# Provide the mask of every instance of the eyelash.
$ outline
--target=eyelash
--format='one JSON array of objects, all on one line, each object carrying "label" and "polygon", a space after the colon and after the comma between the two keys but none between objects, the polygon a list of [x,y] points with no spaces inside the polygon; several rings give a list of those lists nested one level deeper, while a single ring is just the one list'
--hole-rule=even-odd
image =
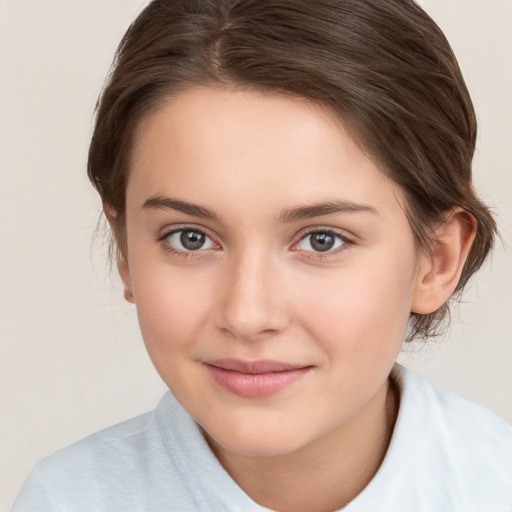
[{"label": "eyelash", "polygon": [[[331,236],[342,242],[341,246],[333,250],[326,250],[325,252],[307,251],[301,251],[307,253],[309,258],[314,259],[322,259],[334,256],[350,248],[355,243],[346,236],[339,233],[330,228],[318,228],[309,230],[301,235],[298,241],[293,244],[294,247],[307,238],[318,233]],[[173,235],[187,231],[201,234],[218,246],[218,244],[202,229],[192,226],[183,226],[169,231],[158,237],[157,241],[162,244],[164,250],[173,255],[179,257],[184,258],[203,257],[201,253],[209,249],[187,250],[176,249],[169,241],[169,238]]]}]

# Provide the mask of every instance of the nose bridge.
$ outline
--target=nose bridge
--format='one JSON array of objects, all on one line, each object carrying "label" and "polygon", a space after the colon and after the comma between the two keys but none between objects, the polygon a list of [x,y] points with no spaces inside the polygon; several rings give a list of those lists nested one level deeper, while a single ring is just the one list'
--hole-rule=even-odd
[{"label": "nose bridge", "polygon": [[276,268],[277,263],[270,253],[253,248],[248,248],[239,254],[232,257],[228,267],[219,314],[220,322],[219,327],[241,340],[251,340],[280,331],[284,328],[287,322],[287,314],[285,306],[285,298],[279,292],[278,273]]}]

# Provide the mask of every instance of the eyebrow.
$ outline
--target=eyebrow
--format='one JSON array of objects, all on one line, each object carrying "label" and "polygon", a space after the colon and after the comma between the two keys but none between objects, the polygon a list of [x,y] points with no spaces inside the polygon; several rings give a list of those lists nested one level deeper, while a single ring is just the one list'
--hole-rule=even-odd
[{"label": "eyebrow", "polygon": [[322,202],[304,206],[300,206],[288,209],[282,211],[279,217],[279,220],[284,223],[288,223],[300,220],[307,219],[330,214],[341,213],[368,212],[374,214],[378,214],[376,209],[368,205],[360,204],[348,201],[335,200],[333,201]]},{"label": "eyebrow", "polygon": [[[299,206],[283,210],[278,217],[278,220],[283,223],[289,223],[310,218],[337,213],[343,213],[366,212],[374,214],[378,214],[377,210],[371,206],[348,201],[335,200],[331,201],[326,201],[304,206]],[[143,209],[165,210],[169,209],[181,212],[185,214],[208,220],[221,221],[221,216],[211,209],[195,204],[174,198],[156,195],[147,199],[142,206]]]},{"label": "eyebrow", "polygon": [[149,198],[145,201],[142,207],[144,209],[164,210],[171,209],[193,216],[210,220],[218,221],[222,218],[216,212],[208,208],[174,198],[156,195]]}]

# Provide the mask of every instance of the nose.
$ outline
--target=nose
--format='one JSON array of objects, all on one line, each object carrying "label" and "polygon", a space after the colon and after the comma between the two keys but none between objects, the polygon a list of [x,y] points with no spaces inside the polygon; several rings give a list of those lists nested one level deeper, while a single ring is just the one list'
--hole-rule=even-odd
[{"label": "nose", "polygon": [[271,261],[270,256],[248,255],[232,262],[227,271],[222,287],[221,300],[218,304],[218,308],[216,316],[217,327],[227,334],[241,341],[253,341],[271,336],[283,331],[290,324],[290,313],[287,303],[287,299],[282,277],[277,264]]}]

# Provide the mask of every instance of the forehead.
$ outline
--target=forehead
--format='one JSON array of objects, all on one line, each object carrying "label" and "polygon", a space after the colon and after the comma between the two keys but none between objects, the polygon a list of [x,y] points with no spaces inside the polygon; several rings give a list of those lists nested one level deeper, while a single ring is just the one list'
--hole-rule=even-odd
[{"label": "forehead", "polygon": [[223,201],[231,195],[260,210],[264,207],[275,208],[298,202],[303,203],[333,199],[373,203],[377,206],[398,207],[397,199],[401,194],[398,188],[361,149],[350,135],[340,118],[325,106],[303,98],[281,94],[229,89],[194,88],[169,98],[141,121],[138,127],[128,183],[128,201],[135,192],[139,202],[155,194],[169,194],[188,200],[192,194],[195,202],[212,205]]}]

